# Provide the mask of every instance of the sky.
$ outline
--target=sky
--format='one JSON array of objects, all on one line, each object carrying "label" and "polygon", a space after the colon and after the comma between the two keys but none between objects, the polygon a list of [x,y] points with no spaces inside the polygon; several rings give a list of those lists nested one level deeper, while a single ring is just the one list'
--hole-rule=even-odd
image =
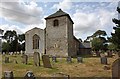
[{"label": "sky", "polygon": [[35,27],[37,27],[43,29],[46,27],[46,22],[44,18],[56,12],[57,10],[61,8],[63,11],[69,14],[74,23],[73,27],[74,35],[78,38],[82,38],[80,39],[85,40],[87,37],[88,36],[92,35],[95,31],[99,30],[103,30],[106,31],[108,36],[110,36],[112,31],[113,32],[114,32],[113,28],[115,25],[112,21],[113,18],[118,18],[118,14],[116,10],[116,9],[118,5],[118,1],[116,0],[0,0],[0,29],[5,30],[3,31],[10,30],[15,30],[20,34],[24,33],[29,30]]}]

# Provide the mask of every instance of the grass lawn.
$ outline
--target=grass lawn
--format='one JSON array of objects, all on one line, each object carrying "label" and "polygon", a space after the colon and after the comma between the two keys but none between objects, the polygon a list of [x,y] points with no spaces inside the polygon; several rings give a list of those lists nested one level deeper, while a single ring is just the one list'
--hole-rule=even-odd
[{"label": "grass lawn", "polygon": [[[29,60],[27,65],[21,63],[21,56],[17,55],[15,56],[5,55],[10,57],[10,61],[12,61],[9,63],[5,63],[3,62],[5,58],[5,56],[2,56],[2,72],[10,70],[11,71],[13,71],[14,75],[14,77],[21,77],[25,76],[26,72],[29,71],[33,71],[33,72],[36,78],[37,77],[52,77],[53,75],[53,74],[57,73],[61,73],[69,75],[71,77],[111,77],[111,70],[112,62],[116,59],[112,58],[108,58],[108,63],[109,65],[107,66],[110,66],[110,70],[105,70],[103,69],[104,65],[102,64],[100,64],[100,58],[98,57],[84,57],[83,62],[84,63],[77,63],[77,59],[75,58],[73,58],[73,62],[71,63],[67,63],[65,58],[57,58],[58,63],[57,61],[56,63],[51,61],[52,67],[53,68],[45,68],[44,69],[43,64],[41,60],[41,66],[39,67],[34,66],[33,62],[33,58],[31,57],[29,57]],[[18,64],[16,64],[12,62],[14,60],[15,58],[18,62]]]}]

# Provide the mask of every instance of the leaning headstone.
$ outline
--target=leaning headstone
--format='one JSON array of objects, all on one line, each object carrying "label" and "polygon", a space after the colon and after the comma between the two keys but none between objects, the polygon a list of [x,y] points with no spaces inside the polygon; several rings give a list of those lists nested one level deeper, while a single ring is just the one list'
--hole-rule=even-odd
[{"label": "leaning headstone", "polygon": [[69,55],[66,60],[69,64],[70,63],[72,62],[72,59]]},{"label": "leaning headstone", "polygon": [[5,57],[5,63],[9,63],[9,57]]},{"label": "leaning headstone", "polygon": [[22,62],[23,64],[27,64],[28,60],[28,56],[27,55],[23,55],[22,58]]},{"label": "leaning headstone", "polygon": [[38,52],[34,52],[33,59],[34,57],[34,62],[35,66],[40,66],[40,54]]},{"label": "leaning headstone", "polygon": [[81,57],[77,57],[77,62],[79,63],[83,63],[83,58]]},{"label": "leaning headstone", "polygon": [[35,77],[32,71],[27,71],[26,76],[25,74],[24,79],[35,79]]},{"label": "leaning headstone", "polygon": [[13,74],[13,72],[11,71],[4,71],[4,79],[14,79]]},{"label": "leaning headstone", "polygon": [[52,68],[49,57],[49,55],[43,55],[42,58],[43,64],[45,68]]},{"label": "leaning headstone", "polygon": [[103,64],[107,65],[107,57],[103,57],[99,58],[101,59],[101,64]]},{"label": "leaning headstone", "polygon": [[56,56],[52,56],[52,60],[53,62],[57,62],[57,60]]},{"label": "leaning headstone", "polygon": [[119,58],[113,62],[112,67],[112,79],[120,79],[120,58]]}]

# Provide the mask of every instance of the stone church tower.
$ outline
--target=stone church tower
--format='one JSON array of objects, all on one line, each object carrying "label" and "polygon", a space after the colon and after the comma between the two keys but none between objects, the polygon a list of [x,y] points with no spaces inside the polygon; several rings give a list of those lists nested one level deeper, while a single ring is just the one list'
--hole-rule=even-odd
[{"label": "stone church tower", "polygon": [[61,57],[66,56],[64,57],[69,56],[76,56],[76,52],[75,54],[73,47],[74,48],[73,42],[74,43],[73,28],[73,24],[74,24],[72,20],[69,15],[70,14],[68,14],[64,12],[63,12],[60,8],[57,12],[45,18],[46,22],[45,37],[45,53],[49,55],[63,56]]}]

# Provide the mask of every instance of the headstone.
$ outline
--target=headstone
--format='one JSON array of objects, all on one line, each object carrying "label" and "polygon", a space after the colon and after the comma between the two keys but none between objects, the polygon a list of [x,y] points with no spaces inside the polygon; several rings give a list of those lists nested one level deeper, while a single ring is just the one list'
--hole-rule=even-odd
[{"label": "headstone", "polygon": [[99,58],[101,59],[101,64],[103,64],[107,65],[107,57],[103,57]]},{"label": "headstone", "polygon": [[52,56],[52,60],[53,62],[57,62],[57,60],[56,56]]},{"label": "headstone", "polygon": [[68,63],[71,63],[72,61],[72,59],[69,55],[66,60],[67,60]]},{"label": "headstone", "polygon": [[81,57],[77,57],[77,62],[79,63],[83,63],[83,58]]},{"label": "headstone", "polygon": [[10,55],[13,55],[13,52],[10,52]]},{"label": "headstone", "polygon": [[3,52],[2,55],[5,55],[5,52]]},{"label": "headstone", "polygon": [[5,57],[5,63],[9,63],[9,57]]},{"label": "headstone", "polygon": [[52,68],[49,57],[49,55],[43,55],[42,58],[43,64],[45,68]]},{"label": "headstone", "polygon": [[34,62],[35,66],[40,66],[40,54],[38,52],[34,52],[33,59],[34,57]]},{"label": "headstone", "polygon": [[28,60],[28,56],[24,54],[22,57],[22,62],[23,64],[27,64]]},{"label": "headstone", "polygon": [[15,59],[14,58],[13,63],[18,64],[17,60]]},{"label": "headstone", "polygon": [[14,79],[13,74],[13,72],[11,71],[4,71],[4,79]]},{"label": "headstone", "polygon": [[108,51],[108,53],[107,51],[108,57],[112,57],[112,51]]},{"label": "headstone", "polygon": [[35,77],[32,71],[27,71],[26,76],[25,74],[24,79],[35,79]]},{"label": "headstone", "polygon": [[112,79],[120,79],[120,58],[119,58],[113,62],[112,67]]},{"label": "headstone", "polygon": [[100,52],[98,51],[96,51],[96,56],[100,57]]}]

